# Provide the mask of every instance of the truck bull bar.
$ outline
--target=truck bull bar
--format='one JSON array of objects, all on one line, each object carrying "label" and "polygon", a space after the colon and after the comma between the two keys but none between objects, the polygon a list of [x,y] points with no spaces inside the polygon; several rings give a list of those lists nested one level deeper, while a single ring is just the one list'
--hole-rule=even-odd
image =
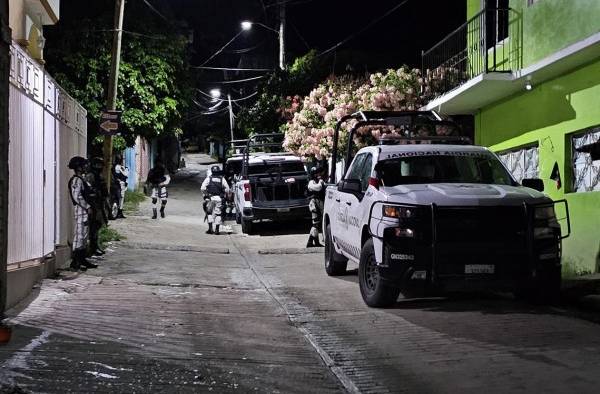
[{"label": "truck bull bar", "polygon": [[[561,228],[561,235],[558,239],[561,241],[569,237],[571,233],[571,227],[569,210],[567,200],[563,199],[549,202],[537,203],[523,203],[523,219],[526,225],[526,232],[524,235],[529,261],[534,261],[535,254],[534,245],[534,228],[535,210],[547,207],[554,207],[558,204],[564,204],[565,217],[556,220],[559,222],[566,219],[566,235],[562,235],[562,225]],[[431,214],[431,242],[430,246],[431,258],[431,278],[433,284],[436,280],[436,275],[438,263],[437,258],[438,247],[436,219],[436,213],[438,209],[438,205],[434,203],[428,205],[420,204],[398,203],[378,200],[372,203],[369,211],[368,224],[368,232],[371,237],[383,240],[384,237],[373,233],[372,228],[373,211],[376,205],[384,205],[407,208],[424,209],[429,209]],[[467,207],[461,206],[444,206],[445,209],[464,209]],[[383,217],[383,214],[376,228],[377,233]]]}]

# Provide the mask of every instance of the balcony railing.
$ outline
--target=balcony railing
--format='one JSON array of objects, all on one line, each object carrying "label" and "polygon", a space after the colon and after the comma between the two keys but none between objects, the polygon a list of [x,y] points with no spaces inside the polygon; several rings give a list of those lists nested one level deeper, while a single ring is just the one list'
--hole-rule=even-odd
[{"label": "balcony railing", "polygon": [[492,72],[509,72],[517,70],[521,67],[522,51],[522,36],[521,19],[518,13],[512,9],[488,9],[483,10],[454,31],[429,50],[422,52],[422,61],[423,73],[429,80],[432,91],[430,97],[440,96],[479,75]]}]

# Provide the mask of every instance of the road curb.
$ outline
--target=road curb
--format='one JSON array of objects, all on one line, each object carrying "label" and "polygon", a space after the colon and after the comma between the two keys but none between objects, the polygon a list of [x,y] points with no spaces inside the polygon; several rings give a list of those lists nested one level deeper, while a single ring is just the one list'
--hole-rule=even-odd
[{"label": "road curb", "polygon": [[115,242],[115,246],[119,246],[124,248],[133,249],[158,250],[163,251],[195,252],[196,253],[223,254],[230,254],[230,250],[227,248],[221,248],[201,247],[190,245],[179,245],[159,244],[155,243],[133,242],[126,242],[123,241],[119,242]]},{"label": "road curb", "polygon": [[258,254],[263,255],[276,255],[299,254],[321,254],[324,252],[323,248],[276,248],[272,249],[264,249],[258,250]]}]

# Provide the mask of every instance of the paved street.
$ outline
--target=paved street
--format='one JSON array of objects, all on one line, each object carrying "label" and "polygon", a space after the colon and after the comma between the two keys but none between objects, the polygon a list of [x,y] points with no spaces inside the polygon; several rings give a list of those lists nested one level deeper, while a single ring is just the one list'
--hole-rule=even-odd
[{"label": "paved street", "polygon": [[187,155],[188,168],[177,174],[172,182],[166,220],[150,220],[150,202],[143,203],[138,214],[112,224],[127,240],[114,244],[98,269],[56,280],[47,279],[25,304],[10,312],[14,339],[0,350],[0,392],[19,389],[35,392],[299,392],[504,393],[508,392],[595,393],[600,385],[600,326],[560,308],[538,307],[516,302],[506,296],[474,295],[459,298],[402,301],[390,309],[369,309],[361,299],[355,270],[337,279],[325,276],[322,250],[305,250],[307,223],[258,226],[259,235],[245,236],[232,221],[232,235],[206,236],[199,189],[209,158],[203,155]]}]

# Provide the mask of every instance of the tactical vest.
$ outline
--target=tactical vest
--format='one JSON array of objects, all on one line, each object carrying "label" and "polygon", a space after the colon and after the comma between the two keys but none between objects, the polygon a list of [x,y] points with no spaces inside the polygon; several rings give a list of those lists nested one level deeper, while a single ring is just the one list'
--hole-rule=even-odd
[{"label": "tactical vest", "polygon": [[[209,195],[214,196],[223,194],[223,192],[222,177],[214,177],[210,176],[208,184],[206,190]],[[218,179],[218,182],[214,181]]]},{"label": "tactical vest", "polygon": [[81,176],[73,175],[70,179],[68,183],[69,195],[74,206],[79,205],[73,196],[72,191],[72,185],[75,178],[79,178],[81,181],[83,186],[82,191],[82,195],[84,199],[88,204],[92,205],[96,196],[94,192],[90,186]]}]

